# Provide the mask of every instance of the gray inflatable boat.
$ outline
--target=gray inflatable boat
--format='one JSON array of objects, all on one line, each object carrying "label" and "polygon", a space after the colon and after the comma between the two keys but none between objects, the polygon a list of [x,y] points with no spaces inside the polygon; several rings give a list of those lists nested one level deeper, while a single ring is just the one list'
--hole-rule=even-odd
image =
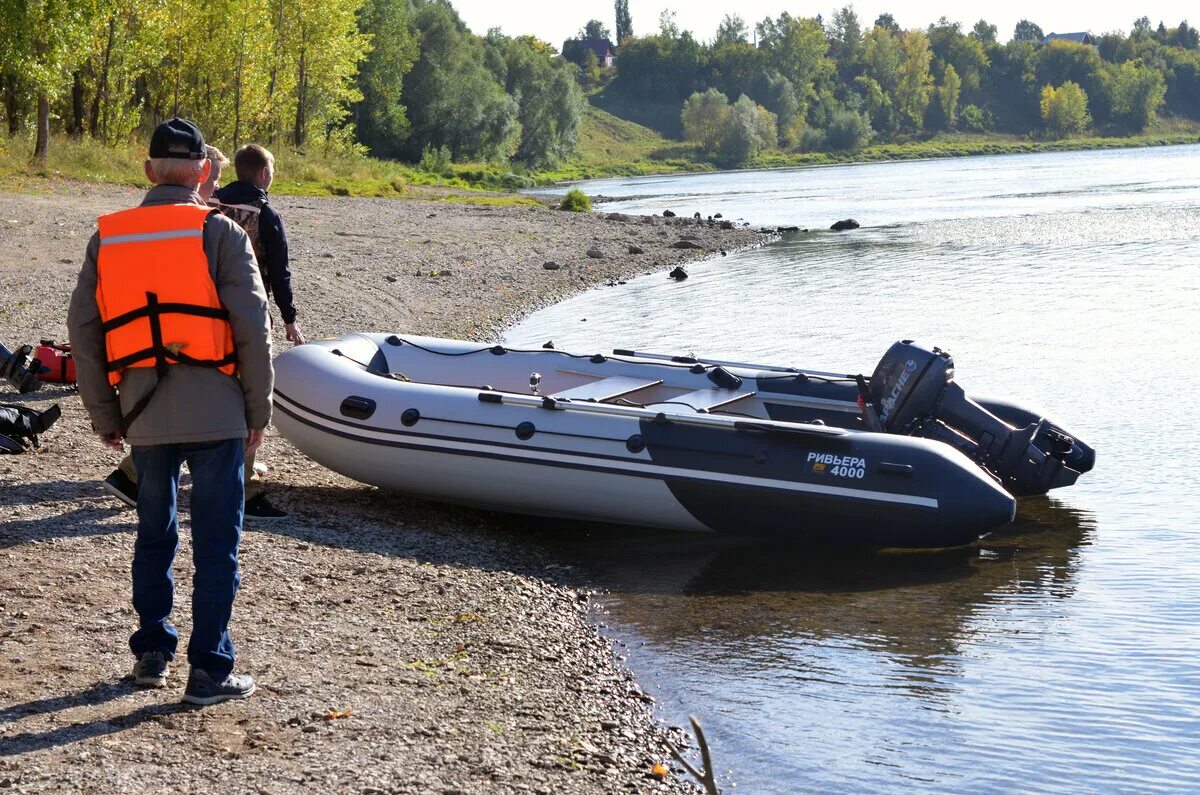
[{"label": "gray inflatable boat", "polygon": [[1094,451],[1059,424],[1015,403],[970,399],[954,380],[951,355],[904,340],[892,346],[870,377],[622,350],[588,356],[549,348],[522,350],[447,339],[379,334],[350,334],[290,349],[276,358],[275,424],[284,435],[313,460],[361,482],[424,497],[504,511],[640,525],[906,547],[945,547],[971,542],[1014,519],[1016,498],[1070,485],[1094,464]]}]

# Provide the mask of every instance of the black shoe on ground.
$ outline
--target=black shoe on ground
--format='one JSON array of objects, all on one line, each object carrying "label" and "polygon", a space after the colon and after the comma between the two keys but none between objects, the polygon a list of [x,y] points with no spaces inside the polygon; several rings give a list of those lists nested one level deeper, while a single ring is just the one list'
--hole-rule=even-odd
[{"label": "black shoe on ground", "polygon": [[138,485],[133,481],[120,469],[115,469],[104,481],[102,486],[105,491],[129,506],[137,508]]},{"label": "black shoe on ground", "polygon": [[274,506],[261,494],[246,501],[244,512],[245,520],[252,522],[269,522],[287,519],[290,515]]},{"label": "black shoe on ground", "polygon": [[169,674],[169,668],[168,661],[162,652],[145,652],[138,659],[133,669],[134,685],[141,687],[154,687],[158,688],[165,687],[166,679]]},{"label": "black shoe on ground", "polygon": [[256,684],[250,675],[243,674],[239,675],[231,674],[220,682],[216,682],[203,670],[192,668],[189,677],[183,698],[183,702],[204,706],[231,700],[245,699],[255,692]]}]

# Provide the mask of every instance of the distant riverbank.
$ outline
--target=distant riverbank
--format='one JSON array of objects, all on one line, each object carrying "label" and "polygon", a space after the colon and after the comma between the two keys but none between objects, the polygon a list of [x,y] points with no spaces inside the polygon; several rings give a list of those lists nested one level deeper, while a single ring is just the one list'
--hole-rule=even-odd
[{"label": "distant riverbank", "polygon": [[[417,165],[315,149],[304,152],[276,149],[278,164],[274,195],[408,198],[507,206],[537,203],[517,191],[541,186],[601,178],[723,171],[721,165],[708,160],[696,145],[664,138],[652,130],[589,107],[581,125],[578,155],[559,167],[526,173],[505,164],[454,163]],[[748,169],[779,168],[995,155],[1152,147],[1200,143],[1200,128],[1168,126],[1149,134],[1126,137],[1083,137],[1054,140],[1038,140],[1002,134],[945,134],[926,139],[872,145],[856,152],[764,152],[749,165]],[[0,138],[0,189],[21,191],[53,179],[135,187],[144,185],[143,146],[111,147],[87,139],[55,138],[46,167],[32,163],[32,138]]]}]

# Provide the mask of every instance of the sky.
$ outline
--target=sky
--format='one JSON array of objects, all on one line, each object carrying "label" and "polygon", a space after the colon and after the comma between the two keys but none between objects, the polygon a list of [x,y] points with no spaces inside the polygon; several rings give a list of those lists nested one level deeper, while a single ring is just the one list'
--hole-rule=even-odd
[{"label": "sky", "polygon": [[[1194,0],[1153,0],[1131,4],[1073,0],[1049,3],[1042,0],[909,0],[873,1],[852,3],[864,26],[869,26],[881,12],[891,12],[902,28],[924,28],[942,16],[962,23],[966,31],[981,17],[996,25],[1002,42],[1010,38],[1016,22],[1025,17],[1038,24],[1046,33],[1088,31],[1098,34],[1114,30],[1129,31],[1135,18],[1147,14],[1155,25],[1162,19],[1171,28],[1192,13],[1191,23],[1200,24],[1200,5]],[[611,31],[615,24],[612,0],[451,0],[471,30],[482,35],[495,26],[510,36],[532,34],[559,47],[591,18],[599,18]],[[720,20],[730,11],[741,15],[752,29],[754,23],[785,10],[795,16],[814,16],[820,13],[827,20],[845,1],[741,0],[735,3],[698,0],[628,0],[635,36],[657,31],[659,15],[665,9],[675,10],[680,28],[691,31],[698,40],[711,40]]]}]

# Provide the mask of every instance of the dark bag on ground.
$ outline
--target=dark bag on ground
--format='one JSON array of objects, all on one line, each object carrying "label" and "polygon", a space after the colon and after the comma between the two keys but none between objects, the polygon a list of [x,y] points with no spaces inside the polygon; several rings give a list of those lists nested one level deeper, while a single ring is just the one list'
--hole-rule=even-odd
[{"label": "dark bag on ground", "polygon": [[61,408],[56,404],[43,411],[35,410],[27,407],[11,404],[0,404],[0,454],[12,454],[21,453],[39,446],[38,435],[42,434],[58,420],[61,415]]}]

